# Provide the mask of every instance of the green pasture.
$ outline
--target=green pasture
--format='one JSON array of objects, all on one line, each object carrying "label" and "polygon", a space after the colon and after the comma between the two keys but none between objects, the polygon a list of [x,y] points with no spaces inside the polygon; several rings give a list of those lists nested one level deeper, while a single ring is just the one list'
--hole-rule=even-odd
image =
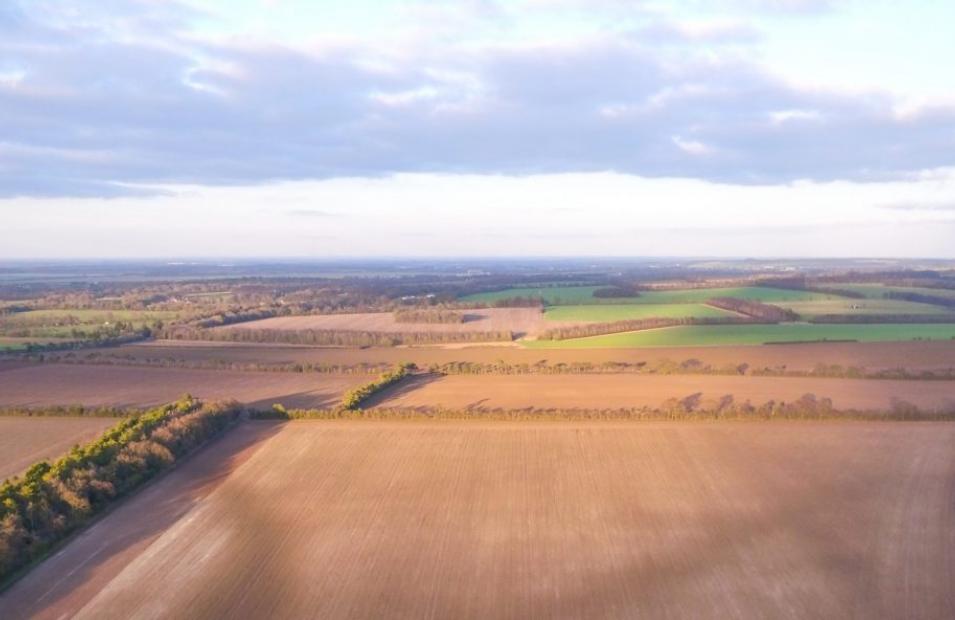
[{"label": "green pasture", "polygon": [[846,284],[836,283],[827,285],[835,288],[855,291],[864,295],[868,298],[882,298],[885,294],[890,292],[901,293],[913,293],[938,297],[955,298],[955,290],[919,287],[890,286],[879,284]]},{"label": "green pasture", "polygon": [[853,340],[862,342],[955,339],[955,324],[927,324],[817,325],[805,323],[787,323],[775,325],[682,326],[641,331],[620,333],[558,341],[527,341],[522,344],[529,348],[611,348],[739,345],[758,345],[770,342],[806,342],[826,340]]},{"label": "green pasture", "polygon": [[696,289],[683,289],[668,291],[644,291],[639,297],[625,298],[595,298],[592,293],[600,286],[574,286],[572,287],[538,287],[512,288],[504,290],[465,296],[461,300],[488,303],[515,297],[542,297],[547,305],[572,305],[595,304],[599,305],[642,304],[662,305],[667,304],[699,304],[715,297],[733,297],[770,303],[789,301],[804,301],[838,299],[845,299],[839,296],[804,291],[763,287],[716,287]]},{"label": "green pasture", "polygon": [[545,319],[553,321],[594,322],[609,322],[653,318],[711,318],[736,316],[732,313],[702,304],[684,303],[686,304],[608,304],[600,305],[596,304],[553,306],[546,309]]},{"label": "green pasture", "polygon": [[779,306],[793,311],[806,318],[828,314],[863,315],[937,315],[954,314],[943,307],[927,304],[898,300],[877,298],[857,299],[840,299],[805,301],[781,302]]}]

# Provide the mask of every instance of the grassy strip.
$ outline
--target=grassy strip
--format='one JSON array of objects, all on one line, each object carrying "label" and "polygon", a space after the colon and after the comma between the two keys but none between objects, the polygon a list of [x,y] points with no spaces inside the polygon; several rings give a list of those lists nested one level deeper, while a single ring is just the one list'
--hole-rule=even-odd
[{"label": "grassy strip", "polygon": [[0,407],[0,417],[113,417],[118,418],[127,417],[141,413],[141,410],[117,408],[111,407],[88,407],[81,405],[70,405],[66,406],[48,406],[40,408],[20,407]]},{"label": "grassy strip", "polygon": [[808,394],[791,403],[772,401],[759,405],[735,401],[729,396],[710,403],[701,403],[698,394],[681,399],[670,399],[658,407],[601,409],[573,408],[569,409],[532,407],[519,409],[487,408],[449,409],[434,407],[377,408],[361,410],[327,409],[265,410],[249,412],[252,419],[311,420],[488,420],[610,420],[633,421],[789,421],[797,420],[823,421],[955,421],[955,410],[922,410],[907,402],[897,400],[889,410],[841,410],[833,408],[831,400]]},{"label": "grassy strip", "polygon": [[129,417],[108,430],[98,439],[82,447],[77,446],[67,455],[51,463],[43,461],[32,466],[22,477],[8,480],[0,488],[0,584],[42,556],[108,508],[118,499],[134,491],[161,472],[173,466],[177,459],[193,451],[236,421],[242,411],[234,404],[205,406],[187,396],[179,402]]}]

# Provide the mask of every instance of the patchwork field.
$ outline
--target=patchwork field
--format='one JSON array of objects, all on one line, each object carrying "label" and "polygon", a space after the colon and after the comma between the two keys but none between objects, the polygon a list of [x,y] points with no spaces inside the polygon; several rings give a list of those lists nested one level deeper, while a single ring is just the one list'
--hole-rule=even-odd
[{"label": "patchwork field", "polygon": [[469,310],[465,312],[466,322],[449,324],[430,323],[400,323],[395,320],[393,312],[292,316],[275,317],[214,328],[220,330],[243,329],[268,329],[293,331],[302,330],[328,330],[400,333],[405,332],[459,332],[512,331],[518,334],[536,334],[545,326],[542,312],[536,308],[495,308]]},{"label": "patchwork field", "polygon": [[187,393],[205,400],[234,400],[258,406],[268,406],[278,402],[290,407],[318,408],[335,405],[345,390],[367,381],[367,377],[359,375],[341,375],[223,371],[57,364],[45,364],[19,367],[0,371],[0,405],[32,407],[77,404],[92,406],[145,407],[172,401]]},{"label": "patchwork field", "polygon": [[774,325],[681,326],[633,332],[620,333],[558,341],[525,341],[523,346],[542,349],[556,348],[661,347],[734,345],[755,345],[778,342],[809,342],[822,340],[888,341],[955,339],[955,324],[825,324],[787,323]]},{"label": "patchwork field", "polygon": [[950,498],[955,479],[955,424],[917,423],[610,424],[604,423],[292,423],[280,427],[248,423],[123,505],[0,596],[0,606],[10,618],[230,617],[235,618],[474,618],[639,617],[948,618],[955,614],[955,553],[955,507]]},{"label": "patchwork field", "polygon": [[615,304],[599,305],[595,304],[551,306],[547,308],[544,317],[548,321],[556,321],[576,323],[585,322],[609,322],[634,319],[657,318],[716,318],[740,315],[703,304],[687,303],[685,304]]},{"label": "patchwork field", "polygon": [[36,462],[65,454],[74,445],[88,442],[119,421],[117,418],[95,417],[86,418],[74,417],[38,417],[0,416],[0,482],[14,475],[20,474]]},{"label": "patchwork field", "polygon": [[951,289],[946,289],[923,287],[915,287],[893,286],[878,284],[840,284],[830,285],[835,288],[853,290],[863,294],[870,298],[879,298],[883,297],[885,293],[890,292],[914,293],[939,297],[955,298],[955,290]]},{"label": "patchwork field", "polygon": [[642,362],[698,360],[716,366],[746,363],[756,367],[784,367],[794,370],[810,370],[820,363],[880,369],[904,367],[913,370],[955,369],[955,340],[913,342],[829,343],[797,344],[774,346],[733,346],[588,349],[555,349],[541,350],[499,346],[476,346],[456,348],[422,347],[333,348],[239,343],[215,343],[192,341],[154,341],[77,353],[76,356],[95,355],[135,362],[150,360],[191,363],[220,360],[247,363],[323,362],[332,364],[391,363],[410,361],[424,367],[430,364],[460,361],[491,363],[500,361],[516,364],[592,362]]},{"label": "patchwork field", "polygon": [[791,310],[807,318],[825,314],[865,315],[880,314],[911,315],[951,315],[955,318],[955,313],[942,307],[928,304],[888,299],[834,299],[826,300],[783,302],[776,305]]},{"label": "patchwork field", "polygon": [[601,287],[591,286],[589,287],[561,287],[515,288],[466,296],[461,300],[490,303],[503,299],[518,297],[542,297],[548,305],[613,304],[673,304],[702,303],[715,297],[733,297],[768,302],[825,300],[830,299],[845,299],[834,295],[829,295],[804,291],[763,287],[717,287],[694,289],[683,289],[668,291],[642,291],[639,297],[623,298],[593,298],[593,291]]},{"label": "patchwork field", "polygon": [[440,407],[450,409],[494,409],[553,408],[614,409],[634,407],[657,407],[669,398],[684,398],[701,392],[704,401],[714,401],[729,394],[738,402],[749,401],[756,406],[771,400],[791,402],[808,393],[830,398],[837,409],[889,410],[893,398],[905,400],[927,410],[955,408],[955,381],[865,380],[818,378],[741,377],[736,376],[599,374],[595,375],[458,375],[420,378],[416,390],[410,385],[374,404],[385,407]]},{"label": "patchwork field", "polygon": [[23,335],[33,338],[47,338],[70,337],[74,330],[87,330],[115,323],[120,321],[127,322],[138,328],[159,321],[167,321],[176,317],[179,313],[166,311],[106,310],[81,309],[58,309],[54,310],[34,310],[7,315],[0,317],[0,329],[8,333],[19,333],[24,330],[30,332]]}]

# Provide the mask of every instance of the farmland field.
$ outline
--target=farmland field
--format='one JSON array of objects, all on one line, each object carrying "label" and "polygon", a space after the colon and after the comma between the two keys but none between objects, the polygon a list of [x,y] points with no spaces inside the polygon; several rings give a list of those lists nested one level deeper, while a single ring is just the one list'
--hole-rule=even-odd
[{"label": "farmland field", "polygon": [[889,410],[893,399],[898,398],[928,410],[955,408],[955,381],[863,380],[826,378],[692,375],[573,374],[567,375],[454,375],[437,379],[420,378],[420,387],[411,390],[411,384],[396,394],[374,404],[384,407],[435,407],[447,409],[522,409],[530,407],[544,409],[619,409],[637,407],[658,407],[671,398],[684,398],[701,392],[704,403],[713,402],[726,395],[733,396],[736,402],[750,401],[755,406],[771,401],[793,402],[808,393],[831,398],[836,409]]},{"label": "farmland field", "polygon": [[838,299],[828,300],[783,302],[776,305],[791,310],[803,316],[809,318],[820,315],[831,314],[863,315],[880,314],[913,315],[951,315],[955,318],[955,313],[942,307],[933,305],[899,300],[877,299]]},{"label": "farmland field", "polygon": [[466,311],[464,323],[405,323],[396,321],[392,312],[288,316],[276,317],[228,325],[215,328],[219,330],[266,329],[294,331],[301,330],[327,330],[399,333],[404,332],[461,332],[512,331],[518,334],[537,333],[544,324],[542,312],[537,308],[492,308]]},{"label": "farmland field", "polygon": [[69,337],[75,329],[79,330],[95,328],[120,321],[129,322],[136,328],[148,325],[157,321],[166,321],[176,317],[179,313],[168,311],[104,310],[84,309],[63,309],[49,310],[43,309],[16,313],[0,317],[0,328],[6,333],[16,333],[27,331],[30,337],[45,338]]},{"label": "farmland field", "polygon": [[955,511],[950,497],[955,478],[955,423],[640,423],[355,423],[293,422],[282,426],[248,423],[117,509],[0,596],[0,606],[13,618],[231,617],[236,618],[350,617],[511,618],[541,617],[946,618],[955,613],[951,584],[955,579]]},{"label": "farmland field", "polygon": [[863,294],[870,298],[881,298],[887,292],[914,293],[939,297],[955,298],[955,290],[937,288],[919,287],[894,286],[878,284],[844,284],[839,283],[828,285],[834,288],[852,290]]},{"label": "farmland field", "polygon": [[95,438],[107,428],[119,422],[118,418],[102,417],[40,417],[0,416],[0,482],[9,477],[21,473],[34,463],[63,455],[74,445],[87,442]]},{"label": "farmland field", "polygon": [[543,297],[546,303],[551,305],[592,303],[623,303],[633,301],[637,298],[598,299],[593,297],[593,291],[604,287],[596,286],[545,286],[543,287],[529,287],[511,288],[503,290],[469,295],[462,297],[462,301],[490,303],[504,299],[519,297]]},{"label": "farmland field", "polygon": [[90,355],[139,362],[150,360],[193,363],[220,361],[243,363],[261,363],[322,362],[331,364],[392,363],[410,361],[422,366],[459,361],[491,363],[500,361],[516,364],[591,362],[597,364],[605,362],[653,362],[662,360],[679,361],[694,359],[717,366],[746,363],[756,367],[784,366],[796,370],[810,370],[820,363],[881,369],[902,367],[914,370],[926,370],[955,368],[955,340],[940,341],[794,344],[782,346],[732,346],[583,349],[551,349],[544,351],[527,348],[495,346],[477,346],[456,348],[426,347],[329,348],[270,344],[218,343],[191,341],[159,341],[138,343],[78,353],[79,357]]},{"label": "farmland field", "polygon": [[804,291],[763,287],[718,287],[694,289],[680,289],[664,291],[642,291],[639,297],[623,298],[593,298],[593,291],[600,287],[590,287],[565,287],[513,288],[505,290],[466,296],[461,300],[468,301],[490,302],[513,297],[543,297],[548,305],[613,304],[669,304],[702,303],[715,297],[734,297],[766,302],[823,300],[828,299],[845,299],[835,295],[829,295]]},{"label": "farmland field", "polygon": [[655,318],[714,318],[740,315],[703,304],[689,303],[686,304],[613,304],[599,305],[595,304],[555,306],[547,308],[544,318],[549,321],[580,322],[609,322],[634,319]]},{"label": "farmland field", "polygon": [[791,342],[825,340],[888,341],[955,339],[955,324],[874,324],[870,325],[850,324],[822,324],[790,323],[773,325],[683,326],[597,336],[558,341],[525,341],[524,346],[541,349],[556,348],[649,347],[705,346],[728,345],[756,345],[771,342]]},{"label": "farmland field", "polygon": [[14,351],[24,349],[28,343],[44,344],[54,342],[64,342],[70,339],[46,338],[22,338],[0,337],[0,352],[5,351]]},{"label": "farmland field", "polygon": [[323,407],[335,405],[346,390],[369,379],[360,375],[341,375],[197,370],[56,364],[28,365],[0,371],[0,406],[26,406],[33,407],[78,404],[90,406],[147,407],[175,400],[185,393],[207,400],[234,400],[266,407],[278,402],[290,407]]}]

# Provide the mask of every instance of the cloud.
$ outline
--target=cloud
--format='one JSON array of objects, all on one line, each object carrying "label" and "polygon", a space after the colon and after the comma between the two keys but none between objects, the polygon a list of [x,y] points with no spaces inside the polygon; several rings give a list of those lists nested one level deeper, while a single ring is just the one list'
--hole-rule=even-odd
[{"label": "cloud", "polygon": [[[231,185],[345,177],[375,178],[397,173],[461,173],[511,175],[609,170],[650,177],[685,177],[736,183],[892,179],[955,163],[955,107],[937,106],[898,115],[899,102],[886,94],[856,95],[800,89],[778,79],[734,49],[754,34],[737,22],[675,26],[671,20],[661,24],[648,42],[632,31],[548,41],[413,39],[319,41],[299,46],[249,38],[200,38],[189,26],[202,15],[189,6],[172,2],[75,1],[7,4],[0,13],[0,69],[0,149],[0,196],[111,196],[156,184]],[[498,5],[475,2],[460,19],[503,21]],[[822,10],[829,2],[748,3],[769,10]]]}]

